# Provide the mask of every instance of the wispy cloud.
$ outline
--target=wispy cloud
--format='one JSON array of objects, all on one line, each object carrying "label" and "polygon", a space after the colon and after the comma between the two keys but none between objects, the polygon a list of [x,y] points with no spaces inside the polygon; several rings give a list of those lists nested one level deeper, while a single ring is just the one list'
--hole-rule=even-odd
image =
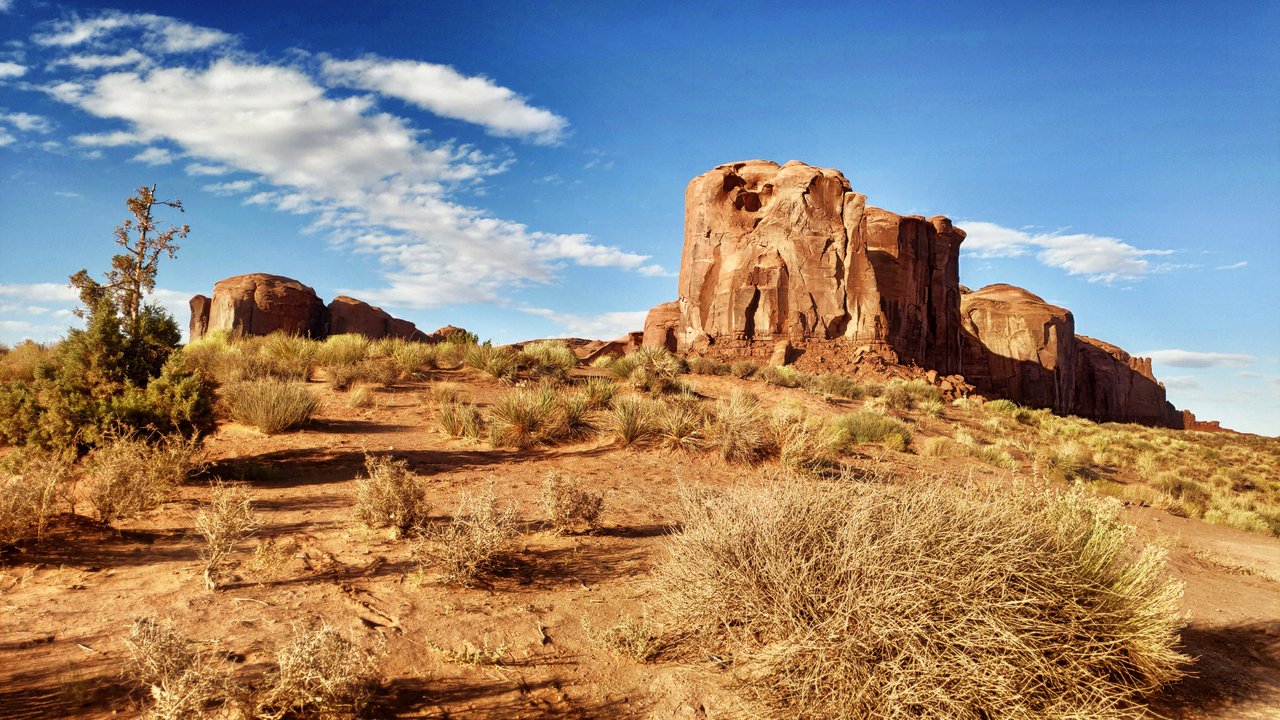
[{"label": "wispy cloud", "polygon": [[521,312],[547,319],[564,328],[561,337],[574,337],[590,339],[615,339],[630,332],[642,330],[648,311],[625,311],[609,312],[596,315],[584,315],[558,312],[547,308],[531,307],[521,307]]},{"label": "wispy cloud", "polygon": [[121,131],[114,131],[105,133],[75,135],[70,140],[77,145],[89,147],[115,147],[145,143],[147,139],[135,132]]},{"label": "wispy cloud", "polygon": [[53,123],[47,118],[37,115],[21,112],[0,113],[0,122],[10,125],[22,131],[46,134],[53,130]]},{"label": "wispy cloud", "polygon": [[65,57],[56,59],[49,64],[50,69],[67,66],[82,70],[114,69],[124,67],[147,67],[153,64],[151,59],[137,50],[132,48],[119,53],[107,54],[81,53],[69,55]]},{"label": "wispy cloud", "polygon": [[132,161],[139,162],[154,166],[170,164],[174,161],[174,155],[168,150],[163,148],[153,147],[149,147],[131,158]]},{"label": "wispy cloud", "polygon": [[232,172],[231,169],[224,166],[201,163],[191,163],[184,168],[185,174],[193,176],[220,176]]},{"label": "wispy cloud", "polygon": [[326,60],[323,67],[329,81],[344,86],[373,91],[409,102],[437,115],[482,125],[493,135],[526,138],[538,143],[549,144],[560,141],[569,126],[567,120],[546,109],[532,106],[512,90],[481,76],[465,76],[449,66],[420,61],[392,60],[373,56],[355,60]]},{"label": "wispy cloud", "polygon": [[1167,376],[1161,379],[1166,388],[1172,390],[1180,390],[1184,391],[1197,390],[1202,389],[1198,379],[1192,376]]},{"label": "wispy cloud", "polygon": [[1116,238],[1082,233],[1071,234],[1030,232],[979,221],[957,222],[968,234],[961,248],[966,255],[978,258],[1016,257],[1033,253],[1042,264],[1064,270],[1069,274],[1085,276],[1091,282],[1113,283],[1119,280],[1136,280],[1177,267],[1166,263],[1153,263],[1149,258],[1172,255],[1175,251],[1159,249],[1141,249]]},{"label": "wispy cloud", "polygon": [[244,193],[253,188],[256,182],[251,180],[239,180],[222,183],[217,183],[204,186],[202,189],[215,195],[226,196]]},{"label": "wispy cloud", "polygon": [[1141,355],[1152,358],[1153,362],[1174,367],[1191,368],[1203,368],[1227,366],[1247,366],[1256,362],[1256,356],[1244,354],[1234,354],[1215,352],[1203,352],[1178,349],[1163,349],[1141,353]]},{"label": "wispy cloud", "polygon": [[27,67],[19,63],[7,61],[0,61],[0,81],[11,78],[15,78],[23,76],[27,71]]},{"label": "wispy cloud", "polygon": [[65,48],[89,46],[96,47],[118,38],[121,33],[131,33],[131,39],[140,42],[152,53],[185,53],[204,50],[231,43],[232,35],[214,29],[191,24],[173,18],[151,14],[129,13],[111,10],[84,18],[74,15],[68,19],[48,23],[31,39],[38,45]]},{"label": "wispy cloud", "polygon": [[1248,265],[1248,261],[1240,261],[1235,263],[1218,266],[1214,269],[1221,271],[1230,271],[1244,268]]}]

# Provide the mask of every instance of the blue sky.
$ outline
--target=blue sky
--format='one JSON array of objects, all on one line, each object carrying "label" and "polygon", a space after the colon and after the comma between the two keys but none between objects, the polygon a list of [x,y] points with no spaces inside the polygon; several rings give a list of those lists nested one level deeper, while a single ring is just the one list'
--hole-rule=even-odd
[{"label": "blue sky", "polygon": [[1280,3],[1232,3],[831,3],[802,10],[779,3],[470,2],[70,3],[0,0],[0,342],[57,338],[72,321],[65,278],[80,267],[103,271],[112,252],[111,230],[124,216],[123,199],[144,182],[184,201],[192,231],[177,259],[161,266],[158,295],[186,323],[185,299],[223,277],[257,270],[287,275],[313,286],[323,298],[352,293],[430,329],[453,322],[500,341],[555,335],[610,337],[639,326],[646,308],[673,297],[682,241],[683,190],[690,178],[726,161],[761,158],[839,168],[872,204],[902,213],[946,214],[971,233],[962,251],[962,283],[1015,283],[1074,311],[1078,331],[1152,357],[1173,403],[1242,430],[1280,435],[1280,223]]}]

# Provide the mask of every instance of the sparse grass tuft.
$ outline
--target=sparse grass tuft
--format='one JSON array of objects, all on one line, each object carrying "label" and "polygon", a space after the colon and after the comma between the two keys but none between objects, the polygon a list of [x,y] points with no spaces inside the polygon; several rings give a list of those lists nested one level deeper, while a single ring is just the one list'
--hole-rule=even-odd
[{"label": "sparse grass tuft", "polygon": [[12,471],[0,471],[0,548],[28,539],[41,540],[56,507],[65,499],[70,499],[76,479],[75,467],[68,459],[55,453],[29,448],[25,448],[6,459],[12,467]]},{"label": "sparse grass tuft", "polygon": [[790,482],[734,487],[719,495],[684,492],[685,520],[657,574],[658,592],[671,625],[667,632],[690,657],[723,656],[738,687],[761,703],[764,716],[776,718],[1104,718],[1145,717],[1141,698],[1183,676],[1178,645],[1180,585],[1166,574],[1163,552],[1149,547],[1133,558],[1126,549],[1131,529],[1118,524],[1118,508],[1076,493],[1056,494],[1003,485],[956,490],[932,478],[900,485]]},{"label": "sparse grass tuft", "polygon": [[553,470],[548,472],[543,483],[540,503],[546,523],[556,533],[571,533],[583,527],[588,532],[593,532],[599,528],[599,519],[604,507],[604,494],[583,489],[577,479],[567,477]]},{"label": "sparse grass tuft", "polygon": [[860,411],[841,416],[834,421],[834,427],[837,434],[836,446],[847,452],[855,445],[870,443],[882,443],[887,447],[897,450],[905,450],[910,443],[911,433],[908,427],[899,421],[873,411]]},{"label": "sparse grass tuft", "polygon": [[422,479],[408,468],[407,461],[384,455],[365,454],[365,475],[356,480],[355,518],[369,528],[379,528],[390,527],[401,534],[422,526],[427,520],[429,509],[425,484]]},{"label": "sparse grass tuft", "polygon": [[655,659],[661,652],[665,644],[660,629],[654,625],[647,614],[636,620],[625,620],[605,630],[600,639],[604,645],[638,663],[647,663]]},{"label": "sparse grass tuft", "polygon": [[746,379],[755,375],[759,368],[758,364],[752,361],[746,360],[738,360],[729,364],[729,374],[740,379]]},{"label": "sparse grass tuft", "polygon": [[632,395],[615,398],[608,417],[609,426],[622,445],[628,446],[640,443],[648,439],[654,433],[654,402]]},{"label": "sparse grass tuft", "polygon": [[307,422],[318,407],[317,401],[303,383],[267,379],[242,382],[225,386],[221,390],[222,397],[232,417],[238,422],[256,427],[266,434],[273,434],[297,427]]},{"label": "sparse grass tuft", "polygon": [[710,438],[724,459],[732,462],[753,463],[769,455],[773,450],[768,416],[760,406],[758,397],[753,394],[735,390],[727,401],[723,400],[719,402],[709,429]]},{"label": "sparse grass tuft", "polygon": [[491,647],[486,635],[479,646],[468,640],[463,642],[462,646],[458,648],[447,648],[432,642],[427,643],[428,647],[448,661],[456,664],[472,666],[502,666],[508,655],[509,649],[506,643]]},{"label": "sparse grass tuft", "polygon": [[439,409],[439,419],[442,427],[449,436],[455,438],[479,439],[482,431],[482,417],[479,409],[472,403],[455,400],[441,402]]}]

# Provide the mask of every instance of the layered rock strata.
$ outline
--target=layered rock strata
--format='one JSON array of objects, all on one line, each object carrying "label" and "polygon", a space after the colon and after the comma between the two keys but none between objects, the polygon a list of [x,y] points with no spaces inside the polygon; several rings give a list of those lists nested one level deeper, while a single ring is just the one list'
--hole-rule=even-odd
[{"label": "layered rock strata", "polygon": [[763,342],[845,339],[856,345],[883,346],[892,350],[901,361],[952,373],[960,368],[958,250],[965,234],[944,217],[901,216],[869,205],[840,172],[794,161],[784,164],[755,160],[722,165],[692,180],[686,191],[685,241],[678,284],[679,328],[676,338],[680,351],[702,351],[716,345],[733,348]]}]

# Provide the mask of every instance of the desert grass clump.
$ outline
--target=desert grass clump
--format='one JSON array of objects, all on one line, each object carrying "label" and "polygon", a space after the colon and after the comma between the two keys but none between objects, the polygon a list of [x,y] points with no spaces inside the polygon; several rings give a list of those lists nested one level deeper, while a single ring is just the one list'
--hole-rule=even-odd
[{"label": "desert grass clump", "polygon": [[258,354],[265,360],[268,367],[267,375],[288,380],[307,381],[310,376],[319,344],[311,339],[279,332],[275,332],[263,339],[258,347]]},{"label": "desert grass clump", "polygon": [[325,367],[325,378],[330,386],[337,391],[346,391],[365,378],[366,373],[361,364],[351,364],[347,365],[335,365]]},{"label": "desert grass clump", "polygon": [[425,482],[408,468],[407,461],[384,455],[365,454],[365,474],[356,480],[355,519],[372,529],[389,527],[401,534],[423,526],[428,516],[429,507]]},{"label": "desert grass clump", "polygon": [[917,409],[924,415],[928,417],[937,418],[943,417],[945,404],[939,399],[935,400],[930,399],[920,402]]},{"label": "desert grass clump", "polygon": [[534,388],[520,388],[510,391],[493,403],[489,409],[487,419],[491,441],[494,446],[507,446],[525,450],[549,438],[548,434],[554,427],[559,396],[554,389],[544,385]]},{"label": "desert grass clump", "polygon": [[759,365],[753,361],[747,360],[737,360],[729,364],[729,374],[740,379],[747,379],[755,375],[759,369]]},{"label": "desert grass clump", "polygon": [[853,400],[860,399],[866,395],[865,389],[850,377],[833,373],[824,373],[806,376],[805,389],[813,393],[824,396],[838,397]]},{"label": "desert grass clump", "polygon": [[387,389],[394,387],[406,374],[402,366],[394,357],[384,356],[369,358],[355,365],[357,377],[361,380],[376,384]]},{"label": "desert grass clump", "polygon": [[1143,697],[1180,678],[1186,657],[1178,652],[1181,586],[1167,575],[1163,551],[1149,546],[1135,556],[1127,548],[1132,529],[1118,523],[1119,507],[1073,492],[1062,494],[1005,485],[956,489],[932,478],[899,485],[792,482],[737,486],[717,495],[684,491],[684,524],[670,542],[669,558],[657,571],[658,594],[679,650],[691,655],[725,657],[728,674],[741,690],[758,701],[766,718],[846,719],[985,718],[993,720],[1146,718]]},{"label": "desert grass clump", "polygon": [[135,620],[125,643],[129,655],[124,668],[124,675],[146,691],[152,701],[143,717],[155,720],[182,720],[204,717],[216,706],[221,706],[227,717],[234,717],[234,698],[226,673],[219,671],[209,653],[204,653],[169,623],[146,618]]},{"label": "desert grass clump", "polygon": [[663,348],[643,348],[614,360],[608,367],[610,374],[634,388],[654,396],[681,390],[681,385],[677,377],[688,369],[681,359]]},{"label": "desert grass clump", "polygon": [[599,528],[599,522],[604,506],[604,494],[584,489],[580,481],[575,478],[568,477],[553,470],[548,472],[544,479],[540,499],[540,504],[547,526],[554,532],[560,534],[576,532],[581,529],[592,533]]},{"label": "desert grass clump", "polygon": [[647,663],[658,657],[666,644],[661,630],[646,614],[638,619],[628,619],[604,630],[598,640],[607,647],[639,663]]},{"label": "desert grass clump", "polygon": [[822,418],[809,416],[803,405],[782,405],[775,409],[770,419],[770,427],[774,437],[772,443],[777,449],[779,460],[784,467],[803,473],[820,473],[829,471],[836,465],[835,454],[838,446],[839,436]]},{"label": "desert grass clump", "polygon": [[579,363],[578,358],[565,342],[557,340],[545,340],[526,344],[519,352],[519,366],[537,376],[562,380],[566,378],[571,370],[577,367]]},{"label": "desert grass clump", "polygon": [[700,356],[695,356],[688,359],[687,362],[690,373],[706,375],[728,375],[730,371],[729,365],[713,359]]},{"label": "desert grass clump", "polygon": [[578,387],[580,392],[584,397],[590,409],[595,410],[605,409],[610,406],[618,391],[618,385],[606,378],[592,377],[586,379]]},{"label": "desert grass clump", "polygon": [[29,448],[25,448],[6,459],[10,469],[0,470],[0,548],[28,539],[41,540],[56,508],[66,500],[71,500],[77,471],[69,458],[56,453]]},{"label": "desert grass clump", "polygon": [[221,394],[231,416],[238,422],[255,427],[267,434],[274,434],[297,427],[307,422],[318,407],[318,401],[302,383],[269,379],[263,379],[238,383],[223,387]]},{"label": "desert grass clump", "polygon": [[373,392],[369,387],[362,386],[356,388],[349,393],[346,399],[346,404],[353,409],[362,409],[370,407],[375,404],[375,398]]},{"label": "desert grass clump", "polygon": [[441,403],[439,407],[439,423],[449,437],[458,438],[478,439],[482,433],[483,427],[482,415],[478,407],[472,403],[459,400],[450,400]]},{"label": "desert grass clump", "polygon": [[654,407],[653,419],[659,443],[668,449],[689,450],[700,448],[705,440],[705,429],[707,422],[707,414],[696,401],[677,401],[663,402]]},{"label": "desert grass clump", "polygon": [[133,436],[120,436],[114,438],[90,454],[85,469],[86,497],[99,521],[110,525],[119,519],[133,516],[157,507],[189,476],[196,466],[196,441],[173,438],[157,443],[150,443]]},{"label": "desert grass clump", "polygon": [[882,443],[888,448],[903,451],[910,445],[911,431],[907,426],[898,420],[873,411],[859,411],[840,416],[833,423],[837,438],[835,442],[837,447],[846,453],[856,445],[871,443]]},{"label": "desert grass clump", "polygon": [[517,532],[514,506],[500,507],[492,480],[481,493],[462,492],[451,522],[435,529],[432,536],[433,549],[429,555],[440,568],[446,581],[470,586],[482,575],[494,569]]},{"label": "desert grass clump", "polygon": [[194,529],[206,541],[200,550],[206,588],[211,591],[216,590],[219,584],[219,575],[228,558],[238,544],[250,537],[261,525],[261,521],[253,509],[251,495],[245,487],[224,484],[219,479],[210,484],[210,501],[195,518]]},{"label": "desert grass clump", "polygon": [[785,365],[781,366],[766,366],[757,372],[757,378],[768,384],[780,387],[791,388],[800,387],[806,380],[806,374],[791,366]]},{"label": "desert grass clump", "polygon": [[627,395],[614,400],[608,415],[608,427],[615,435],[622,445],[629,446],[641,443],[650,438],[655,429],[654,414],[655,402],[633,395]]},{"label": "desert grass clump", "polygon": [[995,399],[986,401],[982,406],[982,409],[989,414],[999,414],[1012,416],[1020,407],[1012,401],[1005,399]]},{"label": "desert grass clump", "polygon": [[1087,479],[1091,474],[1091,466],[1094,455],[1087,445],[1073,441],[1066,441],[1044,451],[1037,458],[1040,462],[1046,475],[1055,479],[1065,481],[1080,479]]},{"label": "desert grass clump", "polygon": [[377,688],[379,663],[376,655],[363,650],[350,638],[326,624],[312,630],[296,631],[292,639],[276,651],[276,666],[267,676],[264,687],[257,700],[256,717],[265,720],[281,720],[287,717],[358,717],[369,707]]},{"label": "desert grass clump", "polygon": [[466,348],[462,361],[465,366],[481,371],[496,379],[506,382],[513,382],[519,369],[519,356],[509,348],[493,345],[486,343],[482,345],[473,345]]},{"label": "desert grass clump", "polygon": [[549,439],[579,439],[595,433],[597,429],[594,417],[595,413],[589,397],[585,393],[576,392],[559,395],[552,429],[548,433]]},{"label": "desert grass clump", "polygon": [[773,448],[768,415],[760,405],[759,398],[753,394],[735,390],[728,400],[719,401],[708,429],[711,441],[717,448],[722,458],[731,462],[750,463],[758,461],[768,456]]},{"label": "desert grass clump", "polygon": [[317,363],[328,368],[356,365],[369,356],[371,341],[363,335],[355,333],[346,333],[328,336],[317,348],[315,358]]},{"label": "desert grass clump", "polygon": [[944,436],[926,438],[921,444],[919,453],[924,456],[937,457],[947,457],[958,453],[958,443],[951,439]]}]

